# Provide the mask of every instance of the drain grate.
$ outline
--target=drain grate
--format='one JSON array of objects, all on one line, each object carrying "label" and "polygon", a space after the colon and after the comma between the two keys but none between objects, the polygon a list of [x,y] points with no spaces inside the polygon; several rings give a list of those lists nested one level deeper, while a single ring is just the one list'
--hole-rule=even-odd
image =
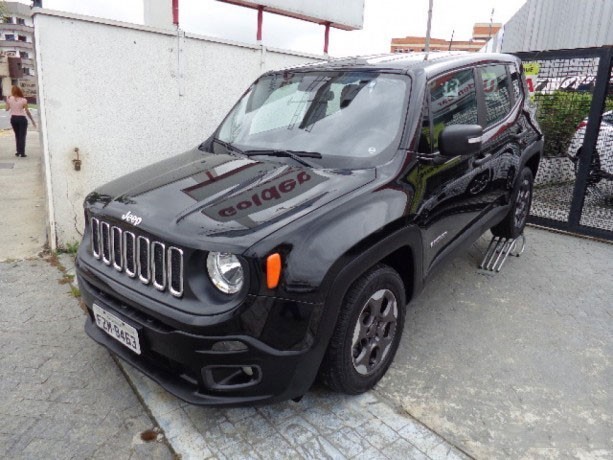
[{"label": "drain grate", "polygon": [[14,163],[0,163],[0,169],[13,169],[14,165]]}]

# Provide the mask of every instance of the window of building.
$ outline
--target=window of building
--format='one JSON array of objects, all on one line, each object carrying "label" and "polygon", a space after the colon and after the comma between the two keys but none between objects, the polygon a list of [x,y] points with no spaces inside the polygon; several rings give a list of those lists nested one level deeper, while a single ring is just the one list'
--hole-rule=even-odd
[{"label": "window of building", "polygon": [[2,23],[6,23],[10,24],[13,23],[13,18],[9,16],[3,16],[1,20]]},{"label": "window of building", "polygon": [[22,51],[20,51],[19,54],[21,58],[28,59],[29,57],[29,56],[28,52]]},{"label": "window of building", "polygon": [[19,35],[18,38],[19,41],[25,42],[27,41],[27,37],[22,35]]},{"label": "window of building", "polygon": [[487,126],[493,125],[504,118],[510,112],[511,106],[511,102],[509,84],[506,66],[502,65],[491,65],[482,67],[480,69],[481,78],[483,86],[486,105],[486,122]]},{"label": "window of building", "polygon": [[25,19],[21,18],[16,18],[17,20],[17,24],[21,25],[25,25]]},{"label": "window of building", "polygon": [[12,41],[16,40],[15,39],[15,35],[13,34],[5,34],[5,40]]},{"label": "window of building", "polygon": [[18,86],[18,80],[16,79],[12,79],[11,81],[11,85],[14,86]]},{"label": "window of building", "polygon": [[478,124],[478,118],[477,101],[474,76],[473,71],[469,69],[445,75],[436,79],[430,83],[430,100],[432,123],[432,144],[435,151],[438,149],[438,137],[440,133],[446,126],[460,124]]}]

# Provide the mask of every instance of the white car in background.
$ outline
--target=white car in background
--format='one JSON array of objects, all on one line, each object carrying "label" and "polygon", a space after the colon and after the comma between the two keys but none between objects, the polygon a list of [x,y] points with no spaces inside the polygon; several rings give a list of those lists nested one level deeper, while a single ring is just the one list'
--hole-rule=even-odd
[{"label": "white car in background", "polygon": [[[592,160],[588,177],[588,186],[594,185],[604,179],[613,181],[613,110],[603,113],[595,151]],[[579,160],[588,122],[588,116],[578,125],[575,133],[572,138],[567,152],[568,156],[573,162],[575,166],[575,172],[578,171]]]}]

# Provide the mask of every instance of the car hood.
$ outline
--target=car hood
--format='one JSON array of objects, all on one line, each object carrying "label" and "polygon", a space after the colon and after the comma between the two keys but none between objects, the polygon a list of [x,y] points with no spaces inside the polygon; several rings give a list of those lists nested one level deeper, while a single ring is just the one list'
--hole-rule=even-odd
[{"label": "car hood", "polygon": [[255,159],[233,154],[212,154],[195,149],[126,175],[97,189],[86,198],[85,204],[92,215],[117,221],[124,221],[124,228],[132,227],[184,246],[204,249],[242,252],[266,236],[290,222],[374,180],[376,170],[340,170],[318,169],[293,165],[294,161],[290,159],[259,156]]}]

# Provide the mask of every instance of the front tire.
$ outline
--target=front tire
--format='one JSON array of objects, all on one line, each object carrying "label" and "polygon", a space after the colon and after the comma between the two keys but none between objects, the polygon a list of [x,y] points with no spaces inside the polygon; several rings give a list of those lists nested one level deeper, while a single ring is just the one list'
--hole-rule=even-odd
[{"label": "front tire", "polygon": [[396,271],[387,265],[379,264],[368,271],[352,284],[344,299],[338,321],[320,370],[320,379],[332,390],[349,394],[359,394],[371,389],[383,376],[393,360],[401,338],[405,316],[405,292],[402,280]]},{"label": "front tire", "polygon": [[490,230],[496,236],[515,239],[523,232],[530,210],[532,199],[534,178],[531,170],[527,167],[524,167],[519,176],[511,198],[511,206],[508,213],[502,221]]}]

